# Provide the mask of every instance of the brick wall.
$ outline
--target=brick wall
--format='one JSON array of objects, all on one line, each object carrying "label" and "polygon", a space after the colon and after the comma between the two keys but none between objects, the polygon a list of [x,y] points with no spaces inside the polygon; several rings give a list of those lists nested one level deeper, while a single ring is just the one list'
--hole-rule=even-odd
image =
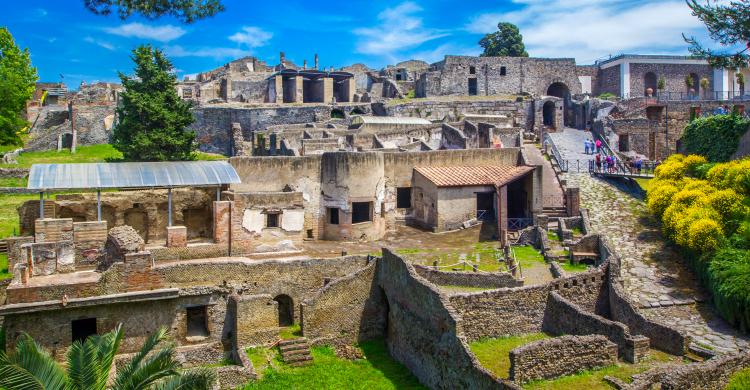
[{"label": "brick wall", "polygon": [[413,266],[417,274],[434,284],[439,285],[451,285],[477,287],[495,288],[514,287],[518,287],[523,286],[523,281],[515,279],[512,274],[503,272],[490,273],[480,272],[464,272],[442,271],[436,270],[429,267],[414,264]]}]

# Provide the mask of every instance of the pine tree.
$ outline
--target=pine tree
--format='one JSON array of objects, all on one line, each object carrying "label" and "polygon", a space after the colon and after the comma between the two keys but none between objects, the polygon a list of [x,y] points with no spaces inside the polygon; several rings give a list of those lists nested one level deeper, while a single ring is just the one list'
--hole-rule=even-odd
[{"label": "pine tree", "polygon": [[194,160],[197,145],[195,141],[195,133],[185,129],[195,120],[190,110],[191,104],[181,99],[176,93],[176,76],[172,73],[173,67],[162,51],[153,48],[149,45],[142,45],[133,50],[132,58],[135,63],[135,74],[133,78],[119,73],[125,91],[120,95],[121,103],[117,110],[118,122],[113,131],[113,145],[122,152],[125,159],[139,161]]},{"label": "pine tree", "polygon": [[17,145],[21,143],[18,132],[29,124],[22,115],[26,103],[33,95],[35,88],[35,84],[38,78],[36,68],[32,67],[28,49],[21,50],[16,44],[11,34],[7,28],[1,26],[0,31],[0,145]]},{"label": "pine tree", "polygon": [[714,1],[708,1],[699,3],[695,0],[688,0],[687,4],[694,15],[704,23],[712,40],[724,48],[742,47],[742,49],[732,50],[716,50],[705,47],[699,43],[695,37],[682,36],[690,46],[689,51],[696,57],[706,58],[712,66],[719,68],[743,68],[748,66],[748,51],[750,47],[750,0],[735,0],[727,3]]},{"label": "pine tree", "polygon": [[191,23],[197,20],[212,16],[224,10],[224,7],[220,0],[161,0],[157,1],[151,0],[84,0],[85,7],[92,12],[98,15],[110,15],[115,9],[120,19],[124,20],[135,14],[141,15],[149,19],[155,19],[165,15],[170,15],[185,23]]},{"label": "pine tree", "polygon": [[487,35],[479,41],[479,45],[484,49],[482,56],[487,57],[499,56],[522,57],[528,57],[520,32],[517,26],[511,23],[501,22],[498,25],[498,31]]}]

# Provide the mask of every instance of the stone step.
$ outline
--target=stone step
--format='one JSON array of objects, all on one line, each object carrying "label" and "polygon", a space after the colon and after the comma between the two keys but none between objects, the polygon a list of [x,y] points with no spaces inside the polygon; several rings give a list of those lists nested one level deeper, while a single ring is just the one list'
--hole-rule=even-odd
[{"label": "stone step", "polygon": [[289,344],[281,346],[279,348],[282,353],[291,352],[289,351],[305,350],[309,349],[309,345],[306,343],[300,343],[298,344]]},{"label": "stone step", "polygon": [[311,361],[312,359],[311,355],[307,354],[305,355],[295,355],[287,357],[283,357],[284,362],[288,364],[305,361]]},{"label": "stone step", "polygon": [[305,361],[301,361],[297,362],[289,363],[290,366],[297,367],[306,366],[311,364],[312,362],[312,360],[309,360]]},{"label": "stone step", "polygon": [[286,361],[288,357],[300,355],[305,355],[309,356],[310,354],[309,348],[304,348],[306,349],[299,349],[284,351],[283,350],[282,355]]},{"label": "stone step", "polygon": [[280,347],[288,345],[299,344],[306,344],[308,340],[303,337],[299,337],[301,338],[287,339],[286,339],[279,341],[278,346]]}]

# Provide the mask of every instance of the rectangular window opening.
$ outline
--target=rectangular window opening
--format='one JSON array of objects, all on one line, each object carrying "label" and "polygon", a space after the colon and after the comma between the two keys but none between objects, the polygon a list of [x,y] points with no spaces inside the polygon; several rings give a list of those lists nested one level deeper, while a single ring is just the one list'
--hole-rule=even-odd
[{"label": "rectangular window opening", "polygon": [[505,76],[506,74],[506,68],[505,66],[501,66],[500,70],[500,74],[501,76]]},{"label": "rectangular window opening", "polygon": [[207,307],[205,306],[186,307],[187,331],[187,336],[208,336],[209,334],[207,323]]},{"label": "rectangular window opening", "polygon": [[476,74],[476,70],[475,66],[470,66],[469,71],[470,74]]},{"label": "rectangular window opening", "polygon": [[275,228],[279,227],[279,213],[269,213],[267,214],[266,215],[266,227],[269,228]]},{"label": "rectangular window opening", "polygon": [[335,225],[339,224],[339,208],[328,208],[328,219],[329,223]]},{"label": "rectangular window opening", "polygon": [[397,208],[411,208],[411,187],[398,187],[397,190]]},{"label": "rectangular window opening", "polygon": [[71,320],[72,340],[74,342],[78,341],[83,342],[90,336],[97,334],[97,327],[96,318],[86,318],[72,321]]},{"label": "rectangular window opening", "polygon": [[352,202],[352,222],[353,224],[365,222],[372,221],[372,202]]}]

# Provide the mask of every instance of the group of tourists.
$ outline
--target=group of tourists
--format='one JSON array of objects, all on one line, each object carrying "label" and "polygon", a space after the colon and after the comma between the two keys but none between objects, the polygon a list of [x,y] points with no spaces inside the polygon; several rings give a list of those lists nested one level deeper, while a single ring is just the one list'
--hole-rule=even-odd
[{"label": "group of tourists", "polygon": [[617,157],[610,155],[606,155],[602,158],[601,153],[597,153],[594,160],[597,172],[602,172],[605,170],[609,173],[616,173],[617,169]]},{"label": "group of tourists", "polygon": [[585,154],[589,154],[600,153],[601,148],[602,144],[600,140],[598,140],[594,141],[588,138],[584,140],[584,146]]}]

